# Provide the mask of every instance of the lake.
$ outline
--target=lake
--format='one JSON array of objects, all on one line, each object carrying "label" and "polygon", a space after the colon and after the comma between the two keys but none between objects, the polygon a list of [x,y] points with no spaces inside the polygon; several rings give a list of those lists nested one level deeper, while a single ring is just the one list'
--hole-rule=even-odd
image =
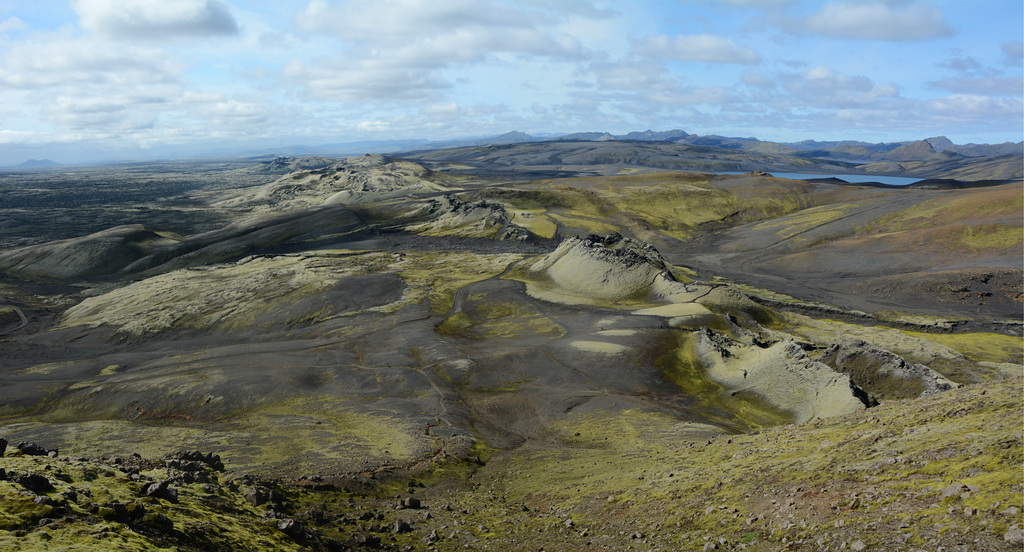
[{"label": "lake", "polygon": [[[890,185],[905,186],[925,179],[917,178],[873,175],[830,174],[832,175],[771,172],[773,176],[781,178],[807,180],[812,179],[820,179],[835,178],[843,180],[850,183],[856,183],[875,182]],[[725,172],[719,174],[732,174],[737,175],[746,174],[750,171],[745,172]]]}]

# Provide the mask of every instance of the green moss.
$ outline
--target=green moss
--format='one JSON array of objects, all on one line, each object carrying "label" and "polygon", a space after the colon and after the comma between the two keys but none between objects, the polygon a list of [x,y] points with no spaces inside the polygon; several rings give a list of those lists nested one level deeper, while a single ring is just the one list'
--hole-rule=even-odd
[{"label": "green moss", "polygon": [[515,297],[506,297],[503,293],[473,295],[465,298],[461,311],[453,314],[445,319],[437,328],[437,332],[442,335],[463,337],[474,339],[506,339],[539,336],[559,337],[564,335],[564,329],[525,300]]},{"label": "green moss", "polygon": [[952,249],[974,252],[1008,249],[1017,246],[1017,250],[1024,241],[1024,229],[1019,226],[989,224],[987,225],[974,225],[960,227],[949,235],[950,245]]},{"label": "green moss", "polygon": [[728,392],[724,387],[710,379],[697,357],[695,348],[696,340],[695,334],[688,334],[677,347],[656,359],[656,365],[661,369],[667,380],[676,384],[684,394],[695,397],[710,419],[717,420],[739,429],[745,430],[789,423],[793,418],[792,414],[773,406],[762,397],[754,393],[746,392]]},{"label": "green moss", "polygon": [[438,325],[436,329],[439,334],[456,337],[472,337],[470,331],[474,324],[469,315],[464,312],[458,312],[446,318],[442,323]]},{"label": "green moss", "polygon": [[930,333],[901,330],[906,335],[923,339],[946,346],[959,352],[968,358],[978,362],[988,362],[1024,364],[1024,337],[1014,336],[984,332],[950,333]]}]

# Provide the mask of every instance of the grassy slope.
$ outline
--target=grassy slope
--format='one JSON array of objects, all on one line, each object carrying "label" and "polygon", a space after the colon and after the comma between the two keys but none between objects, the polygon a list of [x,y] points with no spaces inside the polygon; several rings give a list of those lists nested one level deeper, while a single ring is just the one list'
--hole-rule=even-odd
[{"label": "grassy slope", "polygon": [[[436,462],[413,481],[382,482],[371,492],[277,487],[288,501],[278,509],[281,517],[302,520],[317,533],[290,537],[241,496],[247,482],[232,475],[212,473],[209,483],[178,484],[179,502],[139,497],[140,486],[110,463],[22,457],[9,451],[3,462],[7,472],[46,474],[56,489],[42,494],[62,502],[62,492],[77,488],[78,500],[56,506],[36,503],[19,484],[0,480],[0,494],[4,499],[0,546],[49,551],[55,541],[77,550],[139,550],[172,543],[187,551],[210,543],[231,549],[325,547],[328,539],[351,543],[360,535],[378,535],[388,548],[426,549],[432,531],[434,549],[622,550],[631,545],[647,549],[693,550],[712,539],[726,549],[745,544],[750,550],[833,549],[858,540],[879,551],[964,544],[976,550],[1007,550],[1002,538],[1009,526],[1022,523],[1022,513],[1005,510],[1022,502],[1021,380],[1017,377],[923,398],[892,402],[870,410],[801,426],[783,425],[744,435],[722,435],[707,426],[682,423],[673,417],[636,411],[579,414],[546,428],[542,439],[516,451],[490,454],[480,449],[486,464]],[[114,502],[143,505],[147,516],[127,521],[110,511]],[[395,495],[420,497],[429,512],[394,510]],[[182,472],[157,466],[139,472],[158,480]],[[399,519],[411,521],[412,532],[397,534],[385,529]],[[153,516],[167,515],[174,529],[160,529]],[[948,486],[963,484],[967,489],[943,498]],[[358,521],[359,514],[369,511],[372,518]]]}]

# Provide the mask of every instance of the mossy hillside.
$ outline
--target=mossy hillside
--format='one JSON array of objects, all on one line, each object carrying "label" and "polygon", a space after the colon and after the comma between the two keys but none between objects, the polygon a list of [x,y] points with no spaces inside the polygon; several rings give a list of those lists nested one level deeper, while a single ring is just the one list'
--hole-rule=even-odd
[{"label": "mossy hillside", "polygon": [[477,340],[492,339],[512,339],[539,336],[560,337],[565,334],[564,328],[552,320],[523,298],[494,293],[470,294],[465,298],[460,311],[448,316],[437,328],[437,332],[442,335],[463,337]]},{"label": "mossy hillside", "polygon": [[[49,504],[37,504],[34,495],[12,481],[0,481],[0,492],[4,505],[0,512],[0,550],[53,550],[55,545],[64,550],[197,550],[202,548],[300,550],[305,548],[264,520],[263,510],[249,504],[242,495],[220,484],[221,473],[209,473],[211,483],[173,484],[178,493],[176,502],[143,496],[142,486],[167,477],[165,469],[158,467],[137,472],[143,480],[135,482],[116,465],[92,460],[63,460],[28,457],[9,452],[2,460],[8,473],[34,473],[46,476],[54,488],[40,495],[47,497]],[[164,515],[171,524],[170,528],[157,520],[158,515]],[[69,492],[75,493],[74,499],[65,498]]]},{"label": "mossy hillside", "polygon": [[1024,196],[1018,186],[1009,185],[977,190],[956,190],[937,192],[939,197],[925,201],[912,207],[883,216],[861,229],[861,234],[882,238],[896,234],[904,234],[957,251],[972,253],[1014,249],[1019,252],[1019,245],[1024,242],[1024,218],[1021,214],[1024,207]]},{"label": "mossy hillside", "polygon": [[558,225],[546,214],[546,210],[540,209],[527,210],[519,209],[511,211],[512,217],[512,223],[522,227],[533,234],[540,238],[549,239],[554,237],[558,229]]},{"label": "mossy hillside", "polygon": [[891,213],[880,218],[863,230],[870,232],[891,232],[931,227],[937,223],[964,223],[975,220],[1002,217],[1013,219],[1020,219],[1024,204],[1024,194],[1017,185],[1007,185],[985,189],[953,190],[936,192],[937,197],[900,211]]},{"label": "mossy hillside", "polygon": [[772,219],[807,210],[781,231],[791,234],[813,225],[831,221],[844,215],[843,207],[835,205],[841,198],[834,190],[818,190],[814,185],[802,183],[785,186],[757,181],[741,185],[722,186],[709,180],[709,175],[669,171],[659,171],[636,174],[570,178],[557,181],[539,181],[520,186],[515,190],[488,191],[487,194],[498,194],[502,199],[513,198],[512,204],[546,209],[548,216],[564,228],[596,233],[627,230],[647,240],[653,231],[678,239],[690,238],[708,223],[742,224],[767,219]]},{"label": "mossy hillside", "polygon": [[[279,489],[293,506],[290,511],[320,510],[329,518],[341,514],[352,520],[371,506],[386,520],[323,525],[325,535],[339,538],[377,523],[385,526],[398,516],[414,519],[415,532],[387,537],[394,545],[425,549],[424,536],[434,530],[440,537],[433,545],[437,550],[496,547],[556,550],[648,548],[699,549],[709,540],[733,546],[743,543],[753,550],[778,550],[786,545],[819,542],[832,548],[861,539],[880,549],[950,547],[965,538],[982,549],[999,549],[1008,526],[1022,523],[1022,513],[999,513],[1024,499],[1019,473],[1024,447],[1015,421],[1024,415],[1019,399],[1020,378],[967,387],[924,398],[887,403],[873,409],[802,425],[775,426],[750,434],[726,434],[712,426],[682,422],[675,415],[632,409],[573,414],[549,425],[533,441],[514,451],[478,450],[483,464],[441,462],[406,483],[396,480],[365,496],[334,490]],[[165,500],[146,504],[147,511],[164,513],[197,542],[220,542],[234,549],[298,549],[299,545],[269,524],[262,523],[262,514],[228,490],[183,484],[177,510],[164,510]],[[60,531],[48,536],[82,544],[83,548],[142,549],[147,539],[118,524],[63,522],[40,527],[32,515],[12,542],[51,547],[53,542],[33,535]],[[110,489],[105,497],[125,502],[139,495],[126,476],[108,466],[90,483]],[[394,511],[395,496],[419,496],[432,516]],[[969,490],[942,498],[949,485],[967,485]],[[78,475],[64,468],[77,484]]]},{"label": "mossy hillside", "polygon": [[[487,473],[488,493],[525,504],[538,519],[509,527],[533,543],[550,536],[550,517],[573,520],[573,530],[564,536],[576,543],[594,542],[618,530],[639,531],[648,542],[680,549],[700,549],[706,537],[732,544],[749,543],[759,550],[775,550],[787,541],[820,542],[831,547],[865,538],[881,549],[893,549],[904,544],[932,547],[969,536],[982,549],[998,549],[1008,526],[1022,521],[1021,512],[1009,516],[998,512],[1024,499],[1019,473],[1023,450],[1017,423],[1022,414],[1018,380],[1002,380],[989,387],[973,386],[925,398],[888,403],[870,410],[799,426],[770,427],[754,434],[721,436],[705,441],[674,438],[668,430],[673,423],[627,413],[592,418],[570,417],[549,440],[549,445],[514,452]],[[943,490],[953,483],[973,486],[976,490],[942,499]],[[481,517],[501,510],[478,501]],[[977,515],[963,515],[963,508],[976,508]],[[640,432],[627,429],[635,423]]]},{"label": "mossy hillside", "polygon": [[982,362],[1024,364],[1024,338],[988,332],[936,333],[929,333],[906,330],[901,330],[905,335],[930,341],[950,348],[959,352],[969,359],[976,362]]},{"label": "mossy hillside", "polygon": [[179,449],[213,449],[231,457],[233,468],[272,477],[295,473],[296,466],[301,466],[302,473],[328,475],[339,471],[359,469],[366,462],[408,464],[433,454],[436,443],[422,435],[422,425],[432,418],[426,415],[419,419],[379,410],[370,413],[364,400],[355,406],[340,397],[311,396],[270,401],[233,414],[214,422],[194,422],[185,417],[148,418],[135,420],[99,419],[97,414],[72,408],[40,413],[29,418],[7,418],[0,430],[9,439],[38,441],[62,448],[74,447],[77,454],[93,457],[123,456],[136,452],[146,457],[159,457]]},{"label": "mossy hillside", "polygon": [[961,353],[941,342],[944,334],[918,333],[903,331],[883,325],[863,325],[824,318],[820,319],[785,311],[782,315],[782,323],[778,328],[779,336],[792,335],[806,340],[823,349],[845,338],[856,338],[866,341],[876,347],[890,351],[902,357],[909,362],[924,364],[957,381],[964,381],[960,378],[952,376],[951,372],[958,371],[962,372],[961,377],[973,378],[978,377],[983,378],[986,372]]},{"label": "mossy hillside", "polygon": [[411,290],[406,297],[409,302],[428,301],[432,312],[445,314],[452,306],[455,292],[468,284],[489,279],[502,273],[512,264],[523,259],[524,255],[514,254],[479,254],[455,251],[451,252],[440,251],[432,253],[410,253],[404,254],[401,261],[394,264],[392,270],[406,281],[410,286]]},{"label": "mossy hillside", "polygon": [[1018,251],[1024,240],[1024,228],[1017,226],[994,224],[964,226],[951,230],[949,247],[959,251],[978,252],[1004,249]]},{"label": "mossy hillside", "polygon": [[778,216],[767,221],[756,224],[753,228],[759,232],[770,232],[775,234],[781,239],[788,239],[815,228],[841,219],[847,216],[853,211],[863,209],[863,204],[857,203],[844,203],[806,208],[787,215]]},{"label": "mossy hillside", "polygon": [[[313,324],[351,313],[335,311],[332,305],[304,299],[327,292],[345,278],[370,274],[397,274],[411,287],[397,300],[379,307],[382,313],[392,312],[405,305],[428,301],[434,312],[444,312],[450,307],[452,294],[463,285],[495,276],[522,256],[510,254],[479,255],[463,252],[412,253],[397,255],[381,252],[328,251],[272,257],[249,257],[236,262],[175,271],[149,278],[99,296],[88,298],[65,313],[63,327],[108,325],[115,327],[120,335],[141,336],[174,329],[218,329],[223,331]],[[296,311],[297,307],[308,303],[308,309]]]},{"label": "mossy hillside", "polygon": [[684,395],[695,397],[702,412],[709,420],[713,420],[737,431],[747,431],[764,427],[788,423],[793,420],[793,414],[772,406],[768,401],[756,394],[747,392],[735,393],[730,392],[709,377],[696,352],[696,343],[697,337],[695,333],[687,333],[681,335],[675,348],[668,351],[657,358],[656,365],[661,369],[667,380],[676,384]]},{"label": "mossy hillside", "polygon": [[957,325],[971,321],[967,318],[931,315],[927,315],[916,313],[908,313],[890,310],[873,312],[870,316],[884,323],[890,323],[896,325],[906,325],[917,326],[923,328],[933,328],[945,331],[955,329]]},{"label": "mossy hillside", "polygon": [[569,203],[563,217],[571,217],[578,222],[586,222],[585,217],[593,217],[599,220],[640,221],[673,237],[684,238],[690,235],[698,224],[713,220],[719,220],[735,211],[734,195],[708,185],[705,176],[678,172],[659,172],[624,176],[584,177],[563,180],[561,185],[573,190],[581,188],[588,193],[579,193],[588,200]]},{"label": "mossy hillside", "polygon": [[[904,358],[907,362],[924,364],[948,378],[959,383],[979,382],[1020,374],[1024,358],[1024,338],[989,332],[967,332],[949,333],[941,330],[954,322],[944,318],[910,317],[916,322],[934,325],[941,331],[929,332],[893,328],[885,325],[856,324],[828,319],[817,319],[794,313],[783,313],[783,322],[777,329],[783,331],[779,335],[791,334],[807,340],[823,349],[832,344],[848,337],[865,340],[876,347],[888,350]],[[904,321],[892,313],[884,313],[882,319]]]}]

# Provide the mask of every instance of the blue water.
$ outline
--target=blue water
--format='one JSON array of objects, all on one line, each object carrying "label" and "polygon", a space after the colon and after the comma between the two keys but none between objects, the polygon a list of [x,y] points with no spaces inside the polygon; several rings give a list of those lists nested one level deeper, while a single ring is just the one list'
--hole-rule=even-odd
[{"label": "blue water", "polygon": [[[923,179],[917,178],[871,175],[831,174],[832,175],[791,173],[771,172],[773,176],[781,178],[807,180],[810,179],[818,179],[837,178],[852,183],[876,182],[890,185],[903,186],[911,184]],[[746,174],[750,171],[744,172],[725,172],[720,174],[732,174],[737,175]]]}]

